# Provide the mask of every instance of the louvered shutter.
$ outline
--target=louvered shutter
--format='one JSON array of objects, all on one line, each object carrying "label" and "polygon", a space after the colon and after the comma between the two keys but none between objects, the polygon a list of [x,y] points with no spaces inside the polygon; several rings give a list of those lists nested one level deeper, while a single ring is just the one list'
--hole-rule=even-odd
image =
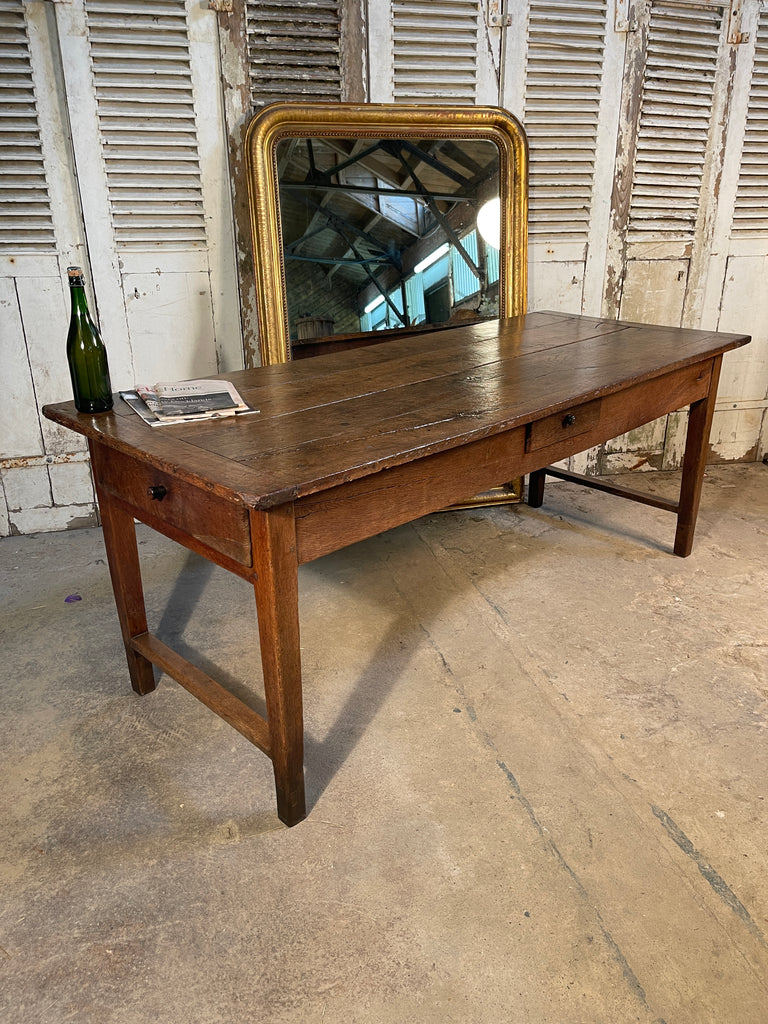
[{"label": "louvered shutter", "polygon": [[342,97],[342,80],[340,50],[341,29],[340,0],[247,0],[247,33],[251,99],[254,108],[276,100],[340,101]]},{"label": "louvered shutter", "polygon": [[121,387],[148,380],[199,376],[242,363],[228,186],[229,178],[218,94],[216,14],[193,0],[149,0],[137,6],[124,0],[73,0],[55,5],[76,166],[91,265],[90,272],[103,331],[111,347],[112,382]]},{"label": "louvered shutter", "polygon": [[84,262],[85,244],[73,168],[65,131],[66,109],[56,88],[55,62],[58,56],[54,22],[45,4],[0,0],[0,309],[0,362],[4,399],[0,406],[0,535],[62,529],[75,524],[97,523],[86,451],[81,439],[40,417],[40,406],[71,394],[64,345],[69,312],[63,283],[66,264]]},{"label": "louvered shutter", "polygon": [[715,414],[710,442],[712,452],[722,461],[761,459],[768,449],[768,279],[766,271],[768,248],[768,4],[762,3],[759,10],[744,11],[741,28],[747,33],[747,43],[738,46],[734,70],[734,100],[728,121],[726,172],[719,200],[727,205],[719,218],[708,284],[706,325],[726,331],[746,331],[752,335],[752,344],[724,358],[719,390],[722,404]]},{"label": "louvered shutter", "polygon": [[732,229],[733,234],[740,237],[768,236],[768,10],[762,10],[759,21],[755,49],[754,66],[747,115]]},{"label": "louvered shutter", "polygon": [[530,0],[524,107],[524,121],[530,144],[530,208],[529,229],[532,243],[538,238],[586,241],[589,234],[605,48],[607,5],[605,0],[582,0],[578,4],[552,0]]},{"label": "louvered shutter", "polygon": [[630,242],[669,240],[688,242],[693,239],[701,200],[701,190],[709,143],[711,119],[723,22],[723,8],[654,3],[651,14],[632,189],[628,236]]},{"label": "louvered shutter", "polygon": [[154,0],[130,7],[107,0],[87,0],[86,9],[99,124],[115,241],[118,249],[192,248],[205,245],[206,236],[185,5],[183,0]]},{"label": "louvered shutter", "polygon": [[13,254],[55,251],[55,237],[41,144],[28,38],[22,0],[0,0],[0,252]]},{"label": "louvered shutter", "polygon": [[478,0],[392,0],[393,61],[393,91],[395,101],[415,102],[438,98],[457,103],[472,103],[476,101],[478,81],[478,37],[480,25],[480,13]]},{"label": "louvered shutter", "polygon": [[[741,97],[750,29],[739,39],[740,23],[726,2],[691,3],[678,0],[660,0],[648,6],[644,53],[634,48],[627,66],[643,70],[638,114],[624,131],[618,151],[633,152],[628,205],[616,220],[625,216],[623,244],[610,278],[621,283],[620,303],[608,310],[631,320],[715,329],[732,289],[725,278],[728,240],[720,221],[729,222],[738,149],[732,143],[740,134],[744,111],[739,97],[734,111],[734,81],[740,80],[736,91]],[[673,415],[611,444],[612,453],[602,463],[602,470],[608,473],[630,459],[632,465],[649,464],[677,470],[683,459],[684,413]],[[731,362],[726,360],[720,382],[721,406],[715,411],[711,451],[717,452],[722,432],[739,439],[730,452],[743,445],[742,453],[755,445],[755,431],[733,401]],[[741,330],[749,330],[751,320],[741,320]],[[736,269],[731,267],[726,276],[731,281]],[[747,16],[757,15],[753,5]]]},{"label": "louvered shutter", "polygon": [[91,300],[105,337],[114,387],[166,378],[202,375],[243,365],[227,162],[220,103],[216,15],[194,0],[149,0],[138,5],[121,0],[71,0],[53,5],[0,0],[0,251],[9,254],[0,260],[0,339],[11,399],[0,412],[4,485],[0,498],[0,532],[59,529],[74,521],[92,521],[94,506],[87,457],[71,434],[38,417],[39,405],[63,399],[70,390],[64,345],[69,311],[65,271],[68,262],[86,266]]}]

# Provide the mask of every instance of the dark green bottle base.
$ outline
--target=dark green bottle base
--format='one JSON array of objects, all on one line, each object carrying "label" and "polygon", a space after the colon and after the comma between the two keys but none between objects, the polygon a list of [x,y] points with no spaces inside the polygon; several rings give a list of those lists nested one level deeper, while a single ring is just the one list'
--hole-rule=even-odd
[{"label": "dark green bottle base", "polygon": [[93,414],[111,411],[113,407],[113,402],[111,398],[108,403],[104,401],[94,402],[75,402],[78,412],[86,414]]}]

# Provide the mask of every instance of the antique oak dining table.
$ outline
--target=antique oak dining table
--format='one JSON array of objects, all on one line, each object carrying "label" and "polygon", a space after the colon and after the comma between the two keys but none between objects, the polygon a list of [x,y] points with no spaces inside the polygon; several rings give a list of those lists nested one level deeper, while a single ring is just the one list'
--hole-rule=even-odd
[{"label": "antique oak dining table", "polygon": [[[524,316],[412,335],[348,352],[223,374],[258,412],[225,419],[150,427],[117,397],[113,411],[97,415],[78,414],[72,402],[45,406],[44,415],[88,438],[107,556],[133,689],[143,695],[156,688],[153,667],[157,665],[269,756],[273,765],[279,818],[290,827],[305,817],[298,583],[299,566],[352,543],[443,508],[515,477],[529,475],[528,502],[542,504],[544,479],[551,465],[675,410],[690,406],[679,501],[667,501],[627,491],[628,495],[676,514],[674,553],[685,557],[691,550],[723,353],[749,342],[748,336],[636,324],[560,313],[536,312]],[[267,714],[262,716],[148,631],[134,520],[142,522],[250,582],[254,586]]]}]

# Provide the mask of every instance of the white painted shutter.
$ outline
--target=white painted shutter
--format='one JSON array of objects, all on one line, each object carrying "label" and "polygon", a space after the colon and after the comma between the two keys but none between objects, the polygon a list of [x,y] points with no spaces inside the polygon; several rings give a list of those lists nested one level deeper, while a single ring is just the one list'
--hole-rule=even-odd
[{"label": "white painted shutter", "polygon": [[768,4],[762,3],[757,10],[743,9],[741,28],[749,35],[746,43],[739,46],[734,74],[735,111],[730,111],[728,141],[731,153],[720,198],[728,204],[719,219],[709,284],[706,326],[717,326],[720,330],[748,332],[752,337],[752,344],[725,356],[719,389],[720,401],[714,419],[710,443],[712,451],[721,459],[750,461],[763,458],[768,448]]},{"label": "white painted shutter", "polygon": [[[480,8],[478,0],[392,0],[393,89],[395,101],[415,102],[438,98],[455,103],[472,103],[476,101],[478,84],[478,58],[480,22]],[[372,54],[376,53],[376,40],[372,40]]]},{"label": "white painted shutter", "polygon": [[0,0],[0,252],[12,254],[55,251],[55,237],[42,150],[23,0]]},{"label": "white painted shutter", "polygon": [[723,21],[723,7],[654,3],[652,7],[632,186],[628,242],[669,240],[688,242],[693,239],[701,200],[701,190],[708,150]]},{"label": "white painted shutter", "polygon": [[185,5],[183,0],[150,0],[139,5],[105,0],[87,0],[86,10],[99,124],[115,241],[118,249],[192,248],[205,245],[206,235]]},{"label": "white painted shutter", "polygon": [[252,105],[258,107],[272,101],[287,100],[340,101],[342,94],[342,76],[340,62],[340,39],[341,35],[340,0],[248,0],[246,9],[248,56]]},{"label": "white painted shutter", "polygon": [[[655,0],[650,5],[643,65],[642,91],[632,139],[627,129],[623,150],[634,150],[622,263],[612,267],[614,281],[623,273],[619,314],[631,320],[696,327],[716,328],[718,319],[706,319],[708,290],[723,294],[722,276],[717,284],[713,281],[724,265],[722,238],[717,242],[717,223],[729,169],[723,165],[727,139],[732,110],[734,73],[746,50],[729,37],[729,3],[692,3],[679,0]],[[648,464],[665,469],[679,469],[683,454],[685,413],[675,413],[609,444],[602,466],[604,471]],[[722,423],[722,411],[716,411],[715,424]]]},{"label": "white painted shutter", "polygon": [[56,87],[55,61],[57,56],[55,28],[42,3],[0,0],[0,362],[4,401],[0,405],[0,535],[62,529],[75,523],[96,524],[96,513],[84,440],[40,417],[39,406],[71,395],[65,352],[66,334],[69,314],[65,280],[66,264],[85,262],[84,236],[65,124],[65,109]]},{"label": "white painted shutter", "polygon": [[521,119],[529,139],[529,307],[600,315],[604,284],[625,34],[614,31],[614,0],[530,0],[525,4],[510,4],[512,23],[506,35],[502,102]]},{"label": "white painted shutter", "polygon": [[73,0],[55,5],[79,186],[90,256],[90,273],[116,388],[159,379],[201,376],[243,364],[227,160],[220,95],[216,14],[193,0],[148,0],[138,5],[127,0]]},{"label": "white painted shutter", "polygon": [[740,170],[737,188],[732,229],[733,234],[740,237],[768,236],[768,10],[763,10],[760,15],[756,40],[753,73],[749,98]]},{"label": "white painted shutter", "polygon": [[549,0],[530,0],[523,118],[530,145],[530,207],[529,228],[532,244],[540,238],[585,242],[589,236],[598,130],[600,121],[607,10],[606,0],[582,0],[578,3]]},{"label": "white painted shutter", "polygon": [[366,15],[370,102],[390,102],[466,104],[495,104],[499,103],[501,31],[498,24],[491,24],[491,16],[499,13],[499,0],[377,0],[366,5]]},{"label": "white painted shutter", "polygon": [[80,439],[39,417],[39,406],[71,395],[65,351],[68,310],[66,267],[71,262],[86,267],[90,298],[108,349],[113,386],[119,389],[141,381],[198,376],[243,365],[226,146],[220,90],[216,14],[196,0],[69,0],[54,5],[18,0],[0,0],[0,244],[0,364],[6,369],[9,400],[0,411],[0,532],[55,529],[74,521],[93,522],[94,508],[90,477]]}]

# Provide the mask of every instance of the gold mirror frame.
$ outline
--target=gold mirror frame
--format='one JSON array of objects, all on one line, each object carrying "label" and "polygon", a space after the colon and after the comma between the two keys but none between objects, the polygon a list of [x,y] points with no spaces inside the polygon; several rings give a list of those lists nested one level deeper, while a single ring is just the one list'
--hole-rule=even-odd
[{"label": "gold mirror frame", "polygon": [[515,117],[501,108],[486,106],[473,107],[438,105],[316,103],[312,104],[274,103],[263,108],[249,123],[244,141],[251,226],[261,362],[269,365],[291,359],[277,161],[277,144],[284,139],[335,137],[348,139],[463,140],[489,140],[497,146],[499,157],[499,193],[501,200],[501,238],[499,254],[499,316],[504,317],[524,314],[527,301],[527,189],[528,157],[525,133]]},{"label": "gold mirror frame", "polygon": [[[424,140],[488,140],[496,145],[499,155],[499,192],[501,212],[499,259],[499,317],[523,315],[527,308],[528,147],[525,133],[518,119],[500,107],[416,104],[273,103],[263,108],[249,123],[245,137],[245,158],[252,240],[260,356],[263,365],[287,362],[291,357],[277,159],[277,144],[286,139],[334,137],[347,139]],[[457,508],[513,503],[523,500],[523,480],[516,479],[450,507]]]}]

